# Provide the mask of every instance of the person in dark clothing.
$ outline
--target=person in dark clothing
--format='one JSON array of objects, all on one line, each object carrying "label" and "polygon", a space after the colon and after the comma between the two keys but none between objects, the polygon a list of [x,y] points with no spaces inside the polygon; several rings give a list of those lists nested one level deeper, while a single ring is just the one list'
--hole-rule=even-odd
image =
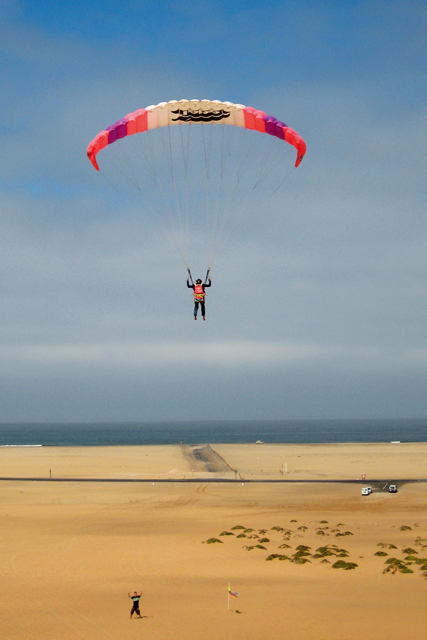
[{"label": "person in dark clothing", "polygon": [[130,614],[130,618],[132,618],[134,612],[135,613],[137,614],[140,619],[141,617],[139,605],[139,601],[142,595],[142,589],[140,593],[139,596],[135,590],[133,597],[128,592],[129,599],[130,597],[133,601],[133,605]]},{"label": "person in dark clothing", "polygon": [[199,305],[201,306],[201,312],[204,322],[205,320],[205,288],[211,286],[211,280],[209,277],[209,284],[202,284],[202,279],[197,279],[195,284],[189,285],[189,280],[187,277],[187,287],[193,289],[194,293],[194,304],[195,302],[194,311],[194,320],[197,320]]}]

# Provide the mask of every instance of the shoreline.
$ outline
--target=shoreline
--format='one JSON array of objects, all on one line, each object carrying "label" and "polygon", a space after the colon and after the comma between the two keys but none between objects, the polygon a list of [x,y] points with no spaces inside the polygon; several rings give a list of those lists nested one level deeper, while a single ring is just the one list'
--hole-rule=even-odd
[{"label": "shoreline", "polygon": [[163,447],[187,445],[188,446],[255,446],[259,447],[266,446],[360,446],[383,445],[393,444],[394,445],[412,445],[427,444],[427,440],[414,441],[406,440],[386,440],[382,441],[341,441],[313,442],[270,442],[266,441],[254,442],[239,441],[233,442],[212,441],[208,442],[183,442],[185,441],[167,443],[135,444],[42,444],[38,443],[32,444],[22,444],[18,443],[4,444],[0,444],[0,448],[27,448],[35,447],[58,448],[109,448],[120,447],[124,448],[143,447]]}]

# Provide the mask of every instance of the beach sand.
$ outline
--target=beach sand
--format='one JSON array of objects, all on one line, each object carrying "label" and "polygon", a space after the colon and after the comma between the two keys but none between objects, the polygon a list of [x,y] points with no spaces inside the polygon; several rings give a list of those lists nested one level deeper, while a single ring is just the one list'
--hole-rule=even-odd
[{"label": "beach sand", "polygon": [[0,477],[30,477],[51,478],[172,479],[219,477],[224,478],[311,480],[350,480],[361,479],[361,474],[365,474],[366,478],[415,479],[427,476],[427,443],[406,443],[400,444],[382,443],[376,444],[312,444],[308,445],[262,444],[219,445],[191,447],[187,445],[112,447],[0,447]]},{"label": "beach sand", "polygon": [[[361,484],[295,484],[207,483],[202,481],[192,484],[3,481],[0,486],[0,637],[7,639],[164,639],[264,639],[285,636],[296,640],[425,639],[427,582],[419,565],[411,565],[412,573],[383,574],[387,557],[405,558],[404,548],[414,548],[419,558],[427,555],[427,483],[403,483],[396,495],[378,491],[367,497],[360,496]],[[54,477],[209,477],[245,475],[270,478],[283,475],[286,467],[291,478],[353,478],[365,472],[370,478],[421,478],[427,462],[427,445],[213,445],[214,455],[184,447],[149,447],[0,449],[0,476],[47,477],[50,468]],[[328,556],[329,564],[311,557],[317,548],[333,544],[348,551],[345,560],[359,565],[353,570],[332,569],[332,564],[340,558]],[[299,544],[311,547],[309,562],[265,561],[271,553],[294,555]],[[126,593],[142,590],[141,619],[129,620],[131,602]],[[228,605],[227,584],[240,595]],[[266,549],[246,550],[267,536]],[[255,530],[238,539],[238,525]],[[394,544],[397,550],[379,547],[378,543]],[[206,544],[213,536],[224,543]],[[373,555],[380,549],[390,555],[383,557]],[[235,535],[219,536],[224,530]]]}]

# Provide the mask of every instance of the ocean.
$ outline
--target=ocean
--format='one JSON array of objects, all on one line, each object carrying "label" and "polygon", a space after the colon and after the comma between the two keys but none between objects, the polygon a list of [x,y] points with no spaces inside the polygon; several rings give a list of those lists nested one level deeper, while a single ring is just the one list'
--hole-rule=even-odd
[{"label": "ocean", "polygon": [[260,440],[266,443],[337,443],[364,442],[368,443],[397,441],[406,442],[427,442],[427,419],[355,420],[282,420],[240,421],[196,421],[150,422],[74,423],[0,423],[0,446],[86,446],[155,445],[178,444],[253,443]]}]

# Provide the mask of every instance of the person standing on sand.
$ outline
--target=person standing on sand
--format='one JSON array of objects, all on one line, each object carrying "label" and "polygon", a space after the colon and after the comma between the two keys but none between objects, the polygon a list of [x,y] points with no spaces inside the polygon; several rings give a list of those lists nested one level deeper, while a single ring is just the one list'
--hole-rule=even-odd
[{"label": "person standing on sand", "polygon": [[142,591],[141,589],[141,593],[138,595],[136,591],[135,591],[133,596],[132,597],[128,591],[128,593],[129,599],[130,597],[133,601],[133,605],[130,614],[130,618],[132,618],[134,611],[138,616],[140,619],[141,617],[139,605],[139,601],[142,595]]}]

